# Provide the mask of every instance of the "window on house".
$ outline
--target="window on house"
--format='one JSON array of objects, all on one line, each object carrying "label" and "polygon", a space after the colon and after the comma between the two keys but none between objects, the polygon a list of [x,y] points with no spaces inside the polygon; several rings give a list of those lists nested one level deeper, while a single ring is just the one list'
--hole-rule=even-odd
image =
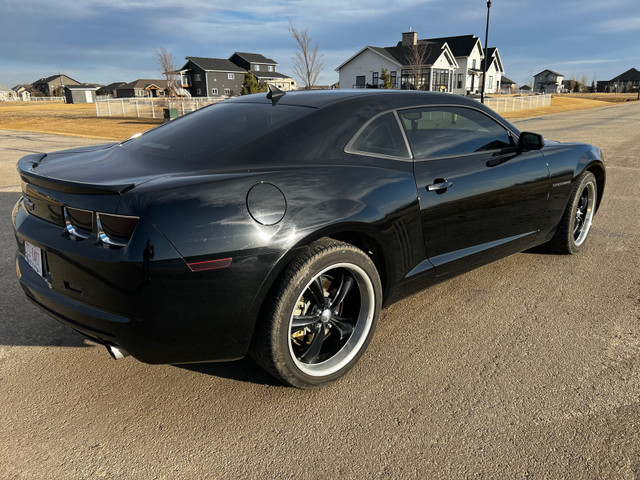
[{"label": "window on house", "polygon": [[194,74],[194,81],[200,82],[201,80],[201,74]]},{"label": "window on house", "polygon": [[233,73],[228,73],[228,79],[231,80],[235,79],[235,74]]},{"label": "window on house", "polygon": [[459,73],[458,75],[457,73],[457,88],[459,89],[463,88],[463,74]]},{"label": "window on house", "polygon": [[445,69],[434,69],[433,78],[433,82],[432,91],[441,91],[445,92],[450,90],[449,87],[449,81],[450,71]]},{"label": "window on house", "polygon": [[354,87],[357,88],[364,88],[365,86],[365,76],[356,76],[356,83]]},{"label": "window on house", "polygon": [[508,131],[494,120],[480,112],[470,109],[454,107],[421,107],[398,112],[415,158],[431,158],[455,156],[502,149],[513,146],[513,142]]},{"label": "window on house", "polygon": [[196,94],[199,95],[201,95],[201,89],[199,88],[196,89]]},{"label": "window on house", "polygon": [[472,61],[472,68],[475,69],[476,69],[477,61],[478,60],[474,59]]},{"label": "window on house", "polygon": [[493,89],[493,84],[494,78],[493,76],[489,76],[488,81],[488,87],[489,89]]},{"label": "window on house", "polygon": [[216,88],[212,88],[212,95],[218,95],[218,89]]},{"label": "window on house", "polygon": [[397,71],[391,71],[390,79],[391,79],[392,88],[397,89]]},{"label": "window on house", "polygon": [[268,70],[269,72],[273,72],[273,66],[268,66]]},{"label": "window on house", "polygon": [[377,87],[379,82],[379,79],[378,72],[373,72],[372,81],[372,85],[375,87]]},{"label": "window on house", "polygon": [[254,69],[255,71],[259,71],[260,69],[260,65],[256,64],[255,66],[254,64]]},{"label": "window on house", "polygon": [[230,95],[230,90],[229,88],[225,88],[224,90],[224,94],[226,95]]}]

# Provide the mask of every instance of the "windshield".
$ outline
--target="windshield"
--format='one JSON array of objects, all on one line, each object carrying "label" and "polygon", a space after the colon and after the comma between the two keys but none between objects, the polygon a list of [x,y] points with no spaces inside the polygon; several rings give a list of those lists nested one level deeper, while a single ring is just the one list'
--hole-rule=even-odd
[{"label": "windshield", "polygon": [[132,151],[190,161],[202,161],[229,149],[255,139],[263,135],[298,119],[314,110],[307,107],[250,103],[226,103],[222,102],[202,109],[161,126],[122,144],[122,147]]}]

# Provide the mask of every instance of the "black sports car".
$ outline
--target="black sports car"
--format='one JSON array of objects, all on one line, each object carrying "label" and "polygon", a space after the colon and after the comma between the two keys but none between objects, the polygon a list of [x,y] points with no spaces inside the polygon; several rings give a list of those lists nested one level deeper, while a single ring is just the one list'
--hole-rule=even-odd
[{"label": "black sports car", "polygon": [[478,101],[454,95],[412,91],[346,90],[283,93],[276,92],[239,97],[207,107],[121,143],[26,156],[18,162],[23,194],[12,213],[18,247],[17,273],[27,297],[49,314],[107,348],[116,359],[129,354],[147,363],[182,363],[239,359],[249,353],[261,366],[287,384],[303,388],[321,385],[343,376],[362,355],[373,334],[382,305],[415,288],[545,242],[554,253],[577,253],[584,244],[604,190],[605,172],[601,150],[588,144],[545,142],[540,135],[522,132]]}]

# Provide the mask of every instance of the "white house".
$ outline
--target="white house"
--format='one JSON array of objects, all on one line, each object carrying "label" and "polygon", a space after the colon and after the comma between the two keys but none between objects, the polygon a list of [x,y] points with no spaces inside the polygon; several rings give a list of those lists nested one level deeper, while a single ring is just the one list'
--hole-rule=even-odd
[{"label": "white house", "polygon": [[[454,87],[454,73],[458,65],[454,55],[446,42],[425,40],[418,40],[417,33],[411,31],[402,34],[402,41],[393,47],[384,47],[366,46],[335,69],[339,74],[339,83],[341,88],[377,88],[382,84],[381,73],[383,68],[387,70],[391,78],[392,88],[397,89],[407,89],[416,86],[420,89],[436,91],[452,92]],[[413,50],[417,46],[423,54],[421,78],[415,80],[412,65]]]},{"label": "white house", "polygon": [[551,93],[561,93],[563,90],[563,85],[564,75],[548,69],[546,69],[534,76],[534,86],[533,88],[534,92]]},{"label": "white house", "polygon": [[[485,93],[499,93],[501,90],[501,80],[504,75],[504,69],[497,47],[492,47],[487,49],[487,56],[488,60],[486,70],[487,80],[485,86]],[[483,61],[481,66],[483,70],[485,61]]]},{"label": "white house", "polygon": [[471,93],[475,94],[480,92],[481,87],[482,61],[484,58],[483,48],[480,39],[474,35],[464,35],[460,36],[442,37],[430,39],[426,41],[445,41],[451,49],[455,57],[458,67],[455,72],[455,77],[453,93],[464,95]]}]

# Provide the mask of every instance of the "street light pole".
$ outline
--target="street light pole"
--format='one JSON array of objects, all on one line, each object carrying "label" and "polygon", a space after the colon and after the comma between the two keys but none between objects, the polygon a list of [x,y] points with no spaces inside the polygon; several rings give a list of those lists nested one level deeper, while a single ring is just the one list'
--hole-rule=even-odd
[{"label": "street light pole", "polygon": [[492,2],[491,0],[487,0],[487,18],[486,23],[485,44],[484,55],[483,70],[483,74],[481,94],[481,103],[485,104],[484,103],[485,94],[486,76],[487,67],[488,59],[487,57],[488,53],[488,44],[489,24],[490,10]]}]

